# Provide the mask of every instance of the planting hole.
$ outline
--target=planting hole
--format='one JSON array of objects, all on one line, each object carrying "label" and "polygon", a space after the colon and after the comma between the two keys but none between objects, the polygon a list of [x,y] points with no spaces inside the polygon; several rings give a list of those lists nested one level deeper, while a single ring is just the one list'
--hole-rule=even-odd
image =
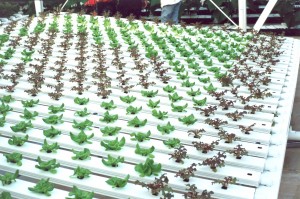
[{"label": "planting hole", "polygon": [[247,173],[247,175],[252,176],[252,173]]},{"label": "planting hole", "polygon": [[262,124],[262,126],[266,126],[266,124]]},{"label": "planting hole", "polygon": [[260,142],[256,142],[256,144],[262,144]]},{"label": "planting hole", "polygon": [[271,106],[268,106],[268,108],[271,108]]},{"label": "planting hole", "polygon": [[260,147],[259,145],[258,149],[262,149],[261,145]]},{"label": "planting hole", "polygon": [[93,113],[93,115],[98,115],[98,113]]}]

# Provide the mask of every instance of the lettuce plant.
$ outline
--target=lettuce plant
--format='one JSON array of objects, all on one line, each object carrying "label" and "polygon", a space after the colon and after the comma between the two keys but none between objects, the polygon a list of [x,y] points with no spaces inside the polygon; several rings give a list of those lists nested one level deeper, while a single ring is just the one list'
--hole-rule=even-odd
[{"label": "lettuce plant", "polygon": [[207,69],[209,71],[215,73],[219,73],[221,69],[220,67],[211,67]]},{"label": "lettuce plant", "polygon": [[[1,181],[3,186],[8,185],[12,184],[11,183],[16,181],[16,179],[19,175],[19,170],[16,170],[15,173],[11,174],[12,173],[5,173],[4,175],[0,176],[0,181]],[[0,198],[2,198],[1,195]]]},{"label": "lettuce plant", "polygon": [[210,85],[208,87],[204,86],[203,87],[208,93],[210,92],[214,92],[218,89],[216,88],[211,84],[213,83],[210,83]]},{"label": "lettuce plant", "polygon": [[0,127],[4,127],[5,123],[6,123],[6,119],[5,116],[4,116],[0,118]]},{"label": "lettuce plant", "polygon": [[135,141],[142,142],[146,140],[150,140],[150,138],[151,132],[149,131],[146,133],[137,132],[135,133],[131,133],[130,136],[134,138],[131,138],[131,140]]},{"label": "lettuce plant", "polygon": [[218,183],[216,184],[220,184],[223,186],[220,188],[224,189],[227,189],[230,183],[231,184],[236,184],[237,180],[238,182],[237,178],[234,177],[234,178],[230,176],[225,177],[223,180],[221,180],[217,179],[212,182],[212,184]]},{"label": "lettuce plant", "polygon": [[32,100],[22,101],[24,100],[21,101],[23,105],[23,107],[28,108],[29,108],[33,107],[39,103],[39,100],[34,100],[30,99]]},{"label": "lettuce plant", "polygon": [[112,123],[116,121],[117,119],[118,121],[118,115],[117,114],[113,115],[112,113],[111,116],[107,110],[104,114],[103,118],[101,119],[100,120],[100,121],[108,123]]},{"label": "lettuce plant", "polygon": [[175,112],[186,112],[185,108],[186,109],[188,105],[187,103],[183,106],[176,106],[172,103],[171,102],[172,111]]},{"label": "lettuce plant", "polygon": [[0,114],[2,114],[3,116],[7,116],[6,115],[8,112],[13,110],[10,106],[5,104],[4,105],[3,101],[0,107]]},{"label": "lettuce plant", "polygon": [[130,175],[128,175],[123,179],[116,177],[112,177],[107,180],[106,183],[110,185],[114,188],[121,188],[125,187],[130,177]]},{"label": "lettuce plant", "polygon": [[168,118],[168,114],[167,116],[168,112],[157,111],[155,108],[153,111],[152,109],[152,116],[156,117],[158,119],[163,120],[167,118]]},{"label": "lettuce plant", "polygon": [[49,144],[45,138],[43,145],[42,144],[42,149],[39,151],[44,151],[48,153],[56,153],[59,148],[59,146],[57,142],[53,143],[54,144]]},{"label": "lettuce plant", "polygon": [[49,178],[47,179],[42,179],[33,187],[29,187],[28,189],[33,192],[43,194],[47,196],[51,196],[50,192],[54,190],[54,186],[53,184],[49,182]]},{"label": "lettuce plant", "polygon": [[94,133],[90,134],[92,135],[87,136],[84,132],[85,131],[79,131],[81,132],[76,135],[70,132],[70,136],[73,141],[79,144],[81,144],[86,143],[91,144],[92,142],[88,140],[94,137]]},{"label": "lettuce plant", "polygon": [[177,148],[181,146],[181,143],[179,139],[177,138],[171,138],[173,139],[169,138],[171,139],[165,140],[162,142],[169,148]]},{"label": "lettuce plant", "polygon": [[42,161],[40,157],[37,158],[38,163],[39,164],[34,166],[39,169],[44,171],[48,171],[53,174],[57,173],[56,168],[57,168],[61,165],[58,163],[56,163],[56,159],[54,159],[47,161]]},{"label": "lettuce plant", "polygon": [[199,82],[204,83],[205,83],[205,84],[210,82],[210,77],[202,78],[198,77]]},{"label": "lettuce plant", "polygon": [[163,86],[163,90],[168,93],[172,93],[176,90],[176,86],[173,87],[169,85],[168,85],[164,87]]},{"label": "lettuce plant", "polygon": [[107,126],[99,130],[103,133],[103,136],[113,136],[117,134],[118,134],[121,129],[121,127],[111,127]]},{"label": "lettuce plant", "polygon": [[172,153],[168,155],[172,156],[168,159],[173,159],[176,161],[174,162],[180,163],[184,163],[184,161],[183,160],[187,158],[189,158],[189,156],[187,154],[187,150],[182,144],[180,147],[176,148],[176,150]]},{"label": "lettuce plant", "polygon": [[82,130],[86,130],[86,129],[90,130],[92,129],[91,127],[93,124],[93,122],[87,119],[86,120],[82,122],[78,122],[74,120],[73,119],[73,123],[72,127],[76,129]]},{"label": "lettuce plant", "polygon": [[66,199],[93,199],[94,197],[94,192],[90,192],[86,191],[80,189],[75,186],[73,186],[71,192],[70,191],[68,195],[72,197],[66,197]]},{"label": "lettuce plant", "polygon": [[10,192],[3,191],[0,195],[0,198],[3,199],[12,199],[12,197],[10,193]]},{"label": "lettuce plant", "polygon": [[189,78],[189,76],[188,72],[184,73],[178,73],[177,75],[177,79],[181,80],[185,80]]},{"label": "lettuce plant", "polygon": [[103,102],[101,103],[101,107],[105,109],[106,110],[111,110],[116,108],[117,107],[114,103],[112,99],[110,102]]},{"label": "lettuce plant", "polygon": [[183,118],[178,118],[179,121],[186,125],[190,125],[194,124],[197,120],[192,113],[191,115],[182,117]]},{"label": "lettuce plant", "polygon": [[138,107],[140,108],[136,107],[130,106],[126,108],[126,113],[128,114],[132,114],[132,115],[136,114],[143,109],[141,108],[143,107]]},{"label": "lettuce plant", "polygon": [[163,134],[169,134],[176,129],[175,128],[174,126],[169,123],[171,122],[169,122],[165,125],[161,125],[163,126],[159,125],[157,126],[157,130],[161,132]]},{"label": "lettuce plant", "polygon": [[184,72],[185,71],[185,67],[182,65],[180,66],[174,66],[173,71],[178,72],[176,73]]},{"label": "lettuce plant", "polygon": [[120,96],[120,100],[126,103],[130,104],[136,100],[136,97],[132,96],[123,96],[125,97]]},{"label": "lettuce plant", "polygon": [[119,142],[118,138],[114,139],[116,140],[107,140],[101,141],[101,147],[102,145],[105,149],[106,150],[118,151],[122,149],[122,148],[125,144],[126,141],[124,137],[123,136]]},{"label": "lettuce plant", "polygon": [[181,86],[184,87],[185,87],[189,88],[194,86],[195,84],[195,82],[190,82],[188,78],[186,81],[182,82]]},{"label": "lettuce plant", "polygon": [[154,155],[152,153],[155,149],[155,147],[153,146],[149,148],[141,148],[138,143],[136,146],[135,153],[140,155],[149,157],[150,158],[154,158]]},{"label": "lettuce plant", "polygon": [[80,105],[85,105],[89,102],[89,98],[81,98],[77,97],[74,99],[74,103]]},{"label": "lettuce plant", "polygon": [[52,115],[46,118],[43,118],[43,121],[47,124],[53,125],[58,124],[60,124],[64,122],[62,119],[63,115],[62,113],[60,116],[54,115]]},{"label": "lettuce plant", "polygon": [[193,74],[199,76],[204,75],[202,74],[206,74],[207,73],[203,70],[202,70],[197,69],[193,71]]},{"label": "lettuce plant", "polygon": [[81,111],[76,111],[74,115],[76,116],[83,117],[90,115],[90,112],[87,111],[87,108],[85,108]]},{"label": "lettuce plant", "polygon": [[25,133],[29,128],[33,128],[33,126],[31,122],[32,121],[24,122],[26,121],[22,121],[20,122],[15,125],[10,127],[13,132],[20,132]]},{"label": "lettuce plant", "polygon": [[6,158],[7,162],[13,163],[19,166],[23,165],[22,164],[22,154],[15,152],[14,153],[8,154],[3,154]]},{"label": "lettuce plant", "polygon": [[20,115],[20,117],[28,120],[32,120],[30,119],[34,120],[37,115],[38,117],[38,112],[34,111],[32,112],[28,111],[25,107],[23,115]]},{"label": "lettuce plant", "polygon": [[155,108],[159,108],[159,106],[160,100],[156,101],[156,102],[151,100],[151,98],[148,102],[147,106],[153,109]]},{"label": "lettuce plant", "polygon": [[72,152],[76,155],[71,157],[73,158],[71,159],[76,160],[87,160],[91,159],[90,154],[91,156],[91,153],[89,149],[87,148],[85,148],[81,151],[76,151],[72,149]]},{"label": "lettuce plant", "polygon": [[124,161],[124,157],[117,156],[119,157],[115,158],[113,156],[109,155],[108,156],[106,161],[103,157],[102,162],[103,164],[110,167],[118,167],[119,162],[120,163],[123,163]]},{"label": "lettuce plant", "polygon": [[140,177],[155,175],[156,177],[161,171],[161,164],[155,164],[153,159],[149,158],[147,158],[145,162],[146,163],[141,163],[135,166],[135,172],[136,170],[139,174],[140,172]]},{"label": "lettuce plant", "polygon": [[179,96],[177,92],[176,91],[173,95],[169,94],[168,96],[171,102],[175,102],[179,101],[183,99],[183,97]]},{"label": "lettuce plant", "polygon": [[200,89],[195,90],[194,91],[192,87],[190,90],[186,92],[188,95],[193,97],[197,96],[201,94]]},{"label": "lettuce plant", "polygon": [[147,119],[143,120],[140,120],[137,116],[133,119],[128,121],[128,126],[139,127],[145,126],[147,122]]},{"label": "lettuce plant", "polygon": [[14,98],[10,95],[5,95],[1,97],[0,100],[2,103],[7,103],[7,104],[14,101]]},{"label": "lettuce plant", "polygon": [[158,93],[158,89],[157,91],[152,91],[154,90],[148,91],[145,90],[141,91],[142,96],[146,97],[151,98],[155,97]]},{"label": "lettuce plant", "polygon": [[74,174],[70,177],[75,177],[79,179],[81,179],[88,178],[89,176],[92,172],[88,169],[83,168],[78,166],[74,171]]},{"label": "lettuce plant", "polygon": [[64,112],[65,111],[64,104],[64,103],[60,106],[54,106],[52,105],[48,107],[49,113],[50,114],[56,114],[60,112]]},{"label": "lettuce plant", "polygon": [[194,98],[192,98],[193,103],[194,101],[194,106],[205,106],[207,101],[207,98],[206,97],[200,100],[198,100]]},{"label": "lettuce plant", "polygon": [[43,130],[43,135],[48,138],[52,138],[56,137],[56,136],[61,134],[61,131],[56,129],[52,126],[49,128],[51,129]]},{"label": "lettuce plant", "polygon": [[28,138],[29,136],[27,135],[23,137],[18,137],[14,136],[8,140],[9,145],[19,146],[23,146],[23,145],[27,140],[28,142]]}]

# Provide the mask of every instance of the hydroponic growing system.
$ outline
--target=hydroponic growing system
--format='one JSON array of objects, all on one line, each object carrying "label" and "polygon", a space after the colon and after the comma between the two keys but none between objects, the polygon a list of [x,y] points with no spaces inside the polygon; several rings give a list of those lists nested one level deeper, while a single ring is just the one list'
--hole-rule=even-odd
[{"label": "hydroponic growing system", "polygon": [[276,198],[279,188],[299,63],[299,41],[290,38],[249,32],[229,31],[225,28],[161,24],[134,20],[131,16],[127,19],[63,13],[59,14],[45,14],[0,26],[0,69],[1,75],[0,88],[0,151],[4,154],[0,156],[1,185],[2,197],[9,195],[16,198],[106,198],[226,198],[231,199]]}]

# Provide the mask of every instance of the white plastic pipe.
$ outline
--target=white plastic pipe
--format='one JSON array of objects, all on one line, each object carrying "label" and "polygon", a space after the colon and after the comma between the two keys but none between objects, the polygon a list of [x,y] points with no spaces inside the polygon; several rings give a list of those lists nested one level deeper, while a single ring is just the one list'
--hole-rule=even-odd
[{"label": "white plastic pipe", "polygon": [[62,12],[63,8],[64,8],[68,1],[69,0],[66,0],[62,7],[61,6],[60,12]]},{"label": "white plastic pipe", "polygon": [[291,131],[293,130],[289,131],[288,138],[288,140],[300,141],[300,132],[298,131]]},{"label": "white plastic pipe", "polygon": [[241,29],[241,31],[242,29],[245,33],[247,29],[247,9],[246,0],[240,0],[238,1],[239,15],[239,26]]},{"label": "white plastic pipe", "polygon": [[254,31],[255,29],[258,33],[259,32],[269,15],[273,9],[278,0],[269,0],[265,8],[259,18],[254,26]]},{"label": "white plastic pipe", "polygon": [[36,16],[39,16],[39,13],[43,12],[43,0],[34,0],[36,13]]}]

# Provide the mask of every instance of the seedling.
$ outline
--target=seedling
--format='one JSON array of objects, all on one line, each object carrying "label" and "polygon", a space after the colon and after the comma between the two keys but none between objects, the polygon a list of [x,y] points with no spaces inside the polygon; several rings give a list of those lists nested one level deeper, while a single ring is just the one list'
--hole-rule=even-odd
[{"label": "seedling", "polygon": [[207,132],[203,129],[193,129],[195,130],[190,130],[187,132],[189,136],[191,135],[195,138],[199,138],[199,140],[202,136],[202,133]]},{"label": "seedling", "polygon": [[125,187],[130,177],[130,175],[128,175],[123,179],[116,177],[112,177],[107,180],[106,183],[112,186],[112,188],[121,188]]},{"label": "seedling", "polygon": [[39,165],[35,165],[35,167],[44,171],[48,171],[53,174],[57,173],[56,168],[57,168],[61,165],[58,163],[56,163],[56,159],[54,159],[47,161],[42,161],[40,157],[37,158],[38,164]]},{"label": "seedling", "polygon": [[76,111],[74,115],[76,116],[83,117],[90,115],[90,112],[87,111],[87,108],[85,108],[81,111]]},{"label": "seedling", "polygon": [[[1,97],[0,100],[2,103],[6,103],[7,104],[14,101],[14,98],[10,95],[5,95]],[[1,60],[0,62],[0,67],[1,65]]]},{"label": "seedling", "polygon": [[78,122],[74,120],[73,119],[73,123],[72,127],[76,129],[82,130],[82,131],[87,129],[90,130],[92,129],[93,122],[87,119],[86,120],[82,122]]},{"label": "seedling", "polygon": [[213,170],[211,171],[217,172],[217,167],[219,167],[220,168],[225,166],[225,161],[224,161],[226,157],[225,152],[217,152],[219,153],[211,158],[209,158],[205,159],[202,163],[199,163],[200,166],[204,165],[211,166],[209,167]]},{"label": "seedling", "polygon": [[54,106],[52,105],[48,107],[49,113],[50,114],[56,114],[60,112],[64,112],[65,111],[64,104],[64,102],[62,105],[58,106]]},{"label": "seedling", "polygon": [[37,115],[38,117],[38,112],[34,111],[32,112],[28,111],[25,107],[23,115],[20,115],[20,117],[28,120],[32,120],[30,119],[34,120]]},{"label": "seedling", "polygon": [[116,108],[118,106],[114,105],[114,103],[112,99],[110,102],[103,102],[101,103],[101,107],[105,109],[106,110],[111,110]]},{"label": "seedling", "polygon": [[47,140],[45,138],[43,145],[42,144],[42,149],[39,151],[44,151],[48,153],[56,153],[59,148],[59,146],[57,142],[56,142],[52,144],[48,144]]},{"label": "seedling", "polygon": [[207,101],[207,100],[206,96],[204,99],[198,100],[196,100],[193,96],[192,101],[194,102],[194,106],[205,106]]},{"label": "seedling", "polygon": [[198,80],[202,83],[206,83],[204,84],[209,83],[212,81],[210,81],[210,77],[202,78],[198,77]]},{"label": "seedling", "polygon": [[194,91],[192,87],[188,92],[187,90],[187,94],[192,97],[193,97],[197,96],[201,94],[200,89],[195,90]]},{"label": "seedling", "polygon": [[130,104],[136,100],[136,97],[132,96],[126,96],[124,97],[120,96],[120,100],[126,103]]},{"label": "seedling", "polygon": [[122,148],[125,144],[125,139],[123,136],[119,142],[118,137],[114,140],[105,140],[101,141],[101,146],[103,146],[107,152],[107,150],[118,151],[122,149]]},{"label": "seedling", "polygon": [[72,149],[72,152],[76,155],[71,157],[73,158],[71,159],[76,160],[87,160],[91,159],[90,154],[91,156],[91,153],[89,149],[87,148],[85,148],[81,151],[76,151]]},{"label": "seedling", "polygon": [[152,111],[152,116],[156,117],[158,119],[163,120],[169,117],[166,115],[169,113],[167,112],[158,111],[155,109],[153,110]]},{"label": "seedling", "polygon": [[169,94],[168,96],[171,102],[176,102],[182,100],[183,98],[181,95],[180,97],[176,91],[173,95]]},{"label": "seedling", "polygon": [[219,140],[217,140],[210,143],[210,144],[202,142],[195,142],[197,141],[192,142],[193,145],[199,152],[201,149],[202,153],[206,153],[205,154],[209,152],[209,151],[213,151],[215,147],[215,146],[219,144]]},{"label": "seedling", "polygon": [[47,196],[51,196],[50,192],[54,190],[54,186],[53,184],[49,182],[49,177],[48,179],[44,180],[46,179],[42,179],[33,187],[29,187],[28,189],[33,192],[43,194]]},{"label": "seedling", "polygon": [[3,154],[6,158],[7,162],[9,162],[17,165],[20,166],[22,165],[22,154],[14,152],[15,153],[7,154]]},{"label": "seedling", "polygon": [[70,177],[75,177],[79,179],[81,179],[88,178],[92,172],[88,169],[84,168],[78,166],[74,171],[74,174]]},{"label": "seedling", "polygon": [[2,101],[2,103],[0,107],[0,114],[2,114],[3,116],[7,116],[6,115],[8,112],[13,110],[9,105],[5,105]]},{"label": "seedling", "polygon": [[205,120],[205,123],[210,125],[214,127],[215,129],[219,129],[220,127],[221,126],[229,123],[226,121],[224,121],[218,118],[214,119],[211,119],[209,118]]},{"label": "seedling", "polygon": [[143,107],[138,107],[140,108],[136,107],[130,106],[126,108],[126,114],[132,114],[132,115],[136,114],[143,109],[141,108]]},{"label": "seedling", "polygon": [[43,130],[43,135],[48,138],[52,138],[56,137],[56,136],[61,134],[61,131],[60,131],[56,129],[52,126],[50,127],[52,128],[45,130]]},{"label": "seedling", "polygon": [[178,118],[179,121],[188,126],[189,125],[190,125],[194,124],[197,120],[194,116],[193,114],[192,114],[188,116],[184,116],[183,118]]},{"label": "seedling", "polygon": [[21,103],[22,101],[23,107],[28,108],[29,108],[33,107],[39,103],[39,100],[31,100],[23,101],[22,99]]},{"label": "seedling", "polygon": [[188,106],[187,102],[184,106],[176,106],[172,103],[171,102],[172,111],[175,112],[186,112],[186,110],[185,110]]},{"label": "seedling", "polygon": [[213,92],[214,92],[218,89],[216,88],[212,85],[212,84],[211,82],[208,87],[204,86],[203,87],[208,93]]},{"label": "seedling", "polygon": [[47,124],[53,125],[58,124],[60,124],[64,122],[62,119],[63,115],[62,113],[60,116],[54,115],[52,115],[46,118],[43,118],[43,121]]},{"label": "seedling", "polygon": [[168,154],[172,156],[168,159],[173,159],[176,161],[174,162],[180,163],[184,163],[184,161],[183,160],[187,158],[189,158],[187,154],[187,150],[183,145],[181,146],[175,150],[172,154]]},{"label": "seedling", "polygon": [[103,136],[113,136],[118,134],[121,129],[121,127],[110,127],[106,126],[105,128],[99,130],[103,133]]},{"label": "seedling", "polygon": [[6,119],[5,116],[4,116],[0,118],[0,127],[4,127],[5,123],[6,123]]},{"label": "seedling", "polygon": [[228,90],[224,90],[224,91],[217,92],[215,91],[209,92],[210,95],[216,98],[216,100],[220,100],[222,96],[224,96],[227,91]]},{"label": "seedling", "polygon": [[159,108],[159,106],[160,100],[156,101],[156,102],[151,100],[151,98],[148,102],[147,106],[153,109],[155,108]]},{"label": "seedling", "polygon": [[212,196],[211,195],[215,193],[213,191],[209,191],[205,190],[200,194],[201,193],[197,192],[197,188],[195,184],[192,185],[188,184],[187,185],[188,188],[186,190],[189,192],[184,193],[184,198],[187,199],[212,199]]},{"label": "seedling", "polygon": [[173,87],[169,85],[168,85],[164,87],[163,86],[163,90],[168,93],[172,93],[176,90],[176,86]]},{"label": "seedling", "polygon": [[150,176],[153,175],[157,176],[161,171],[161,164],[154,164],[154,160],[150,158],[147,158],[144,164],[142,163],[139,164],[135,166],[135,171],[137,171],[140,175],[140,177]]},{"label": "seedling", "polygon": [[192,163],[189,167],[179,170],[176,174],[175,177],[179,177],[183,179],[184,182],[189,182],[190,177],[193,176],[194,176],[194,172],[197,170],[196,167],[197,166],[196,163]]},{"label": "seedling", "polygon": [[240,145],[238,145],[234,148],[232,149],[234,150],[228,150],[227,152],[231,154],[237,158],[235,159],[240,159],[243,157],[241,156],[248,155],[248,151],[244,148],[242,148],[242,145],[238,144]]},{"label": "seedling", "polygon": [[219,180],[219,179],[213,181],[212,184],[216,184],[217,183],[222,185],[221,189],[222,188],[223,189],[227,189],[229,184],[236,184],[237,179],[234,177],[234,178],[230,176],[227,177],[226,176],[223,180]]},{"label": "seedling", "polygon": [[137,116],[135,117],[134,118],[134,119],[128,121],[128,126],[132,126],[137,128],[140,127],[145,126],[147,122],[147,119],[143,120],[140,120]]},{"label": "seedling", "polygon": [[[181,80],[185,80],[188,79],[189,77],[188,72],[183,73],[185,72],[181,73],[178,73],[177,75],[177,79]],[[189,80],[187,80],[187,81],[188,81]]]},{"label": "seedling", "polygon": [[235,136],[237,135],[233,133],[227,133],[226,131],[222,130],[220,130],[218,134],[220,138],[220,139],[224,139],[225,141],[225,143],[233,143],[231,142],[236,141],[240,140],[240,138]]},{"label": "seedling", "polygon": [[223,98],[220,100],[219,106],[223,108],[223,110],[227,110],[230,108],[228,107],[233,107],[234,106],[234,102],[236,102],[231,100],[227,100]]},{"label": "seedling", "polygon": [[74,103],[80,105],[85,105],[89,102],[89,98],[81,98],[77,97],[74,99]]},{"label": "seedling", "polygon": [[93,133],[90,135],[89,136],[84,133],[85,132],[81,130],[80,133],[79,133],[76,135],[70,132],[70,136],[73,141],[80,145],[86,143],[90,144],[93,142],[89,141],[89,140],[94,137],[94,133]]},{"label": "seedling", "polygon": [[143,133],[139,132],[135,133],[131,133],[130,136],[134,138],[131,138],[131,140],[135,141],[142,142],[146,140],[150,140],[150,137],[151,133],[149,130],[147,133]]},{"label": "seedling", "polygon": [[152,89],[152,91],[148,91],[144,90],[145,91],[141,91],[142,96],[146,97],[151,98],[155,97],[158,93],[158,89],[157,91],[153,91]]},{"label": "seedling", "polygon": [[165,134],[169,134],[176,129],[175,128],[174,126],[169,123],[171,122],[169,122],[165,125],[161,125],[163,126],[159,125],[157,126],[157,130],[161,132],[163,135]]},{"label": "seedling", "polygon": [[190,82],[189,79],[187,80],[183,82],[182,82],[181,86],[184,87],[185,87],[189,88],[194,86],[195,84],[195,82]]},{"label": "seedling", "polygon": [[33,128],[33,126],[31,122],[31,121],[26,122],[22,121],[20,122],[15,125],[10,127],[13,132],[20,132],[25,133],[29,128]]},{"label": "seedling", "polygon": [[0,195],[0,198],[3,199],[12,199],[12,197],[10,193],[10,192],[3,191]]},{"label": "seedling", "polygon": [[[12,173],[5,173],[4,175],[0,176],[0,181],[2,182],[2,186],[9,185],[13,182],[15,182],[17,177],[19,176],[19,170],[16,170],[15,173],[11,174]],[[2,198],[1,195],[0,198]]]},{"label": "seedling", "polygon": [[140,155],[149,157],[150,158],[154,158],[154,155],[152,153],[155,149],[155,147],[153,146],[149,148],[141,148],[138,143],[136,146],[135,153]]},{"label": "seedling", "polygon": [[240,100],[242,104],[246,104],[247,101],[248,103],[253,96],[252,95],[252,94],[248,96],[242,96],[244,95],[237,96]]},{"label": "seedling", "polygon": [[[70,191],[68,195],[71,196],[72,198],[68,197],[66,199],[90,199],[94,198],[94,192],[90,192],[86,191],[80,189],[75,186],[73,186],[71,192]],[[72,195],[73,196],[75,197],[73,198]]]},{"label": "seedling", "polygon": [[250,134],[251,130],[252,132],[253,130],[252,126],[253,127],[257,124],[255,123],[251,124],[253,125],[247,126],[239,125],[239,129],[244,133],[246,134]]},{"label": "seedling", "polygon": [[28,141],[28,137],[30,136],[27,135],[23,137],[18,137],[14,136],[8,140],[9,145],[19,146],[19,147],[24,145],[24,143]]},{"label": "seedling", "polygon": [[247,106],[244,106],[244,110],[249,110],[250,112],[250,114],[255,114],[257,110],[258,111],[261,111],[264,106],[265,105],[251,105],[253,106],[249,105],[245,105]]},{"label": "seedling", "polygon": [[119,157],[115,158],[113,156],[109,155],[108,156],[106,161],[103,157],[102,162],[103,164],[110,167],[118,167],[119,163],[123,163],[124,161],[124,157],[117,156]]}]

